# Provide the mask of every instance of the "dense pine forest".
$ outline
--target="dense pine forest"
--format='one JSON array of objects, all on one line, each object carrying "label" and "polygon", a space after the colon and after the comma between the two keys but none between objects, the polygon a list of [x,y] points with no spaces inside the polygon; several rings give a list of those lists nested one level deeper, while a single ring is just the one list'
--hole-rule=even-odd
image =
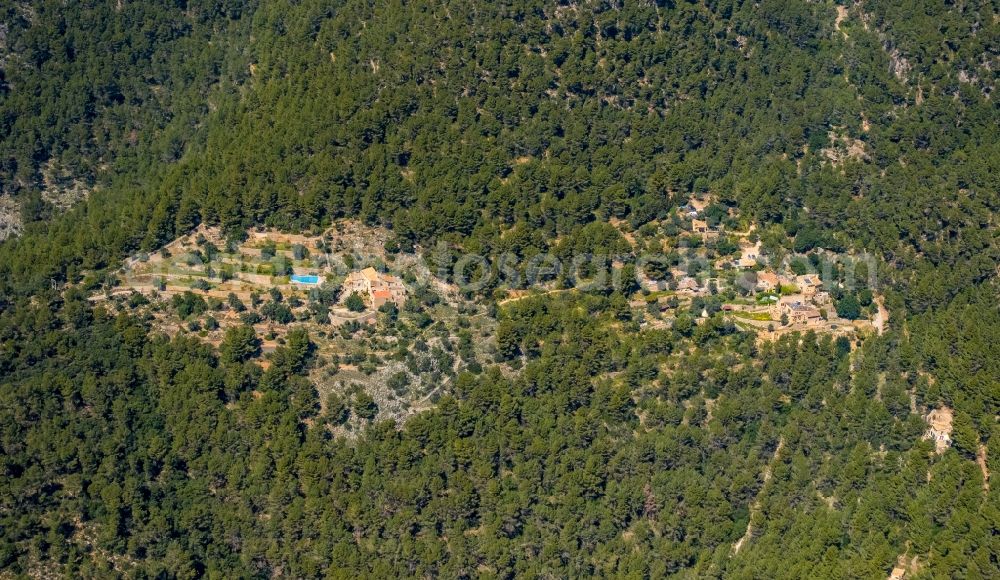
[{"label": "dense pine forest", "polygon": [[[909,577],[995,577],[1000,569],[1000,484],[985,475],[1000,472],[1000,238],[1000,144],[995,90],[1000,62],[1000,20],[993,2],[738,0],[635,2],[511,0],[507,1],[61,2],[40,0],[0,6],[0,196],[17,226],[0,250],[0,567],[15,576],[286,577],[884,577],[903,559]],[[873,254],[890,319],[884,332],[854,344],[809,332],[763,343],[720,318],[652,330],[631,319],[620,293],[577,293],[498,304],[490,287],[469,298],[490,304],[497,320],[497,364],[463,373],[434,407],[400,424],[373,421],[354,439],[334,436],[328,428],[346,409],[321,402],[306,375],[316,356],[302,333],[257,364],[235,332],[219,349],[189,336],[166,337],[140,315],[115,314],[90,300],[128,256],[151,252],[200,225],[216,226],[235,240],[259,225],[290,232],[319,232],[343,217],[390,229],[399,251],[419,254],[440,243],[458,252],[527,257],[574,245],[592,252],[621,253],[620,239],[600,233],[610,221],[637,230],[671,214],[691,194],[710,193],[790,246]],[[953,446],[937,455],[918,407],[954,409]],[[86,193],[66,204],[66,190]]]}]

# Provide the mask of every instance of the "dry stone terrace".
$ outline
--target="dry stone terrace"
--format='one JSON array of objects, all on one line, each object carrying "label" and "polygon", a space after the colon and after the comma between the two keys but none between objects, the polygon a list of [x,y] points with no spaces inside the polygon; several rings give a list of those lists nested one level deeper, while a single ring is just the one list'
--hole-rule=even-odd
[{"label": "dry stone terrace", "polygon": [[856,287],[867,285],[870,280],[840,280],[831,272],[817,267],[810,261],[818,256],[822,262],[850,264],[852,275],[855,262],[865,258],[818,250],[811,255],[777,252],[763,240],[769,233],[758,228],[758,224],[742,219],[736,208],[722,204],[714,193],[691,195],[670,217],[634,230],[623,219],[610,221],[637,254],[654,249],[664,253],[647,258],[655,271],[655,275],[641,269],[638,273],[640,289],[631,302],[644,324],[659,327],[669,326],[679,314],[686,312],[700,321],[718,311],[741,329],[756,332],[762,340],[771,340],[789,332],[811,331],[851,337],[881,331],[888,316],[881,299],[872,288],[871,301],[862,306],[857,318],[845,318],[838,315],[836,296],[856,292]]},{"label": "dry stone terrace", "polygon": [[[228,328],[249,324],[262,341],[259,365],[269,367],[269,354],[284,343],[291,328],[304,328],[315,345],[316,363],[309,374],[324,406],[331,392],[349,398],[365,392],[376,403],[378,419],[400,419],[433,403],[459,372],[492,359],[494,319],[484,315],[484,309],[462,299],[455,287],[433,280],[419,256],[412,254],[390,254],[385,251],[387,231],[344,221],[317,235],[291,234],[265,230],[253,231],[239,244],[228,244],[216,229],[202,226],[149,255],[132,257],[119,273],[117,283],[90,298],[108,308],[145,315],[155,329],[170,336],[189,335],[219,347]],[[350,275],[361,276],[365,272],[378,281],[392,283],[372,289],[373,293],[388,289],[389,297],[356,313],[343,305],[343,284]],[[359,430],[363,422],[355,416],[337,430],[346,434]],[[389,302],[395,303],[395,311],[376,308]]]},{"label": "dry stone terrace", "polygon": [[[485,308],[461,297],[457,288],[434,277],[421,257],[411,254],[388,254],[385,249],[390,232],[345,220],[322,232],[311,234],[255,230],[239,243],[227,242],[216,229],[202,226],[152,254],[132,257],[121,273],[120,284],[94,299],[111,299],[125,305],[137,291],[153,303],[148,309],[157,327],[171,335],[193,333],[217,345],[228,327],[250,323],[263,340],[263,356],[281,344],[290,327],[305,326],[319,346],[319,355],[330,362],[313,376],[324,393],[364,384],[365,392],[378,393],[381,407],[400,414],[413,401],[431,396],[425,389],[431,379],[415,373],[413,393],[393,398],[383,383],[388,376],[402,372],[400,365],[386,361],[411,342],[386,335],[387,315],[377,309],[391,302],[400,310],[415,290],[440,296],[440,304],[426,310],[433,326],[415,328],[410,334],[443,353],[458,335],[458,310],[475,313]],[[690,317],[699,325],[717,316],[743,330],[756,333],[759,340],[773,340],[786,333],[811,331],[853,338],[878,330],[871,320],[883,315],[878,296],[855,321],[840,317],[832,296],[837,281],[824,280],[816,273],[796,274],[786,260],[776,267],[769,266],[764,246],[753,223],[727,229],[717,218],[723,214],[731,227],[738,216],[732,208],[720,213],[712,197],[691,200],[676,215],[685,228],[672,235],[656,231],[654,245],[672,250],[683,249],[703,265],[693,271],[681,264],[669,268],[664,279],[656,280],[639,270],[639,289],[627,299],[635,320],[642,326],[669,328],[681,317]],[[738,244],[725,259],[712,252],[719,242],[703,240],[691,248],[681,243],[692,235],[695,220],[707,224],[708,214],[716,216],[709,227]],[[487,354],[492,347],[491,318],[483,315],[474,322],[475,356]],[[525,289],[510,289],[504,301],[501,286],[499,305],[520,297],[565,290],[548,283]],[[624,221],[612,223],[637,250],[649,232],[632,232]],[[345,308],[345,298],[356,291],[366,300],[361,313]],[[463,364],[454,358],[447,364],[424,365],[438,373],[459,371]],[[191,316],[177,313],[188,302],[205,302],[204,312]],[[352,342],[359,338],[368,346],[364,354]],[[437,343],[424,335],[433,327]],[[402,316],[411,323],[421,315]],[[250,314],[232,306],[239,302]]]}]

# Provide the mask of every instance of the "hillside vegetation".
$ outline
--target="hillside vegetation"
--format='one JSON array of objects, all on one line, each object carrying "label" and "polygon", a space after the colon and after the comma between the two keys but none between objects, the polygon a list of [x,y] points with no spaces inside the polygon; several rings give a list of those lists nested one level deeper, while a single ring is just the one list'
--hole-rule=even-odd
[{"label": "hillside vegetation", "polygon": [[[1000,319],[996,212],[1000,206],[1000,145],[995,90],[1000,22],[991,3],[740,1],[678,2],[262,1],[258,3],[18,2],[0,9],[0,193],[19,208],[17,234],[0,245],[0,567],[11,571],[92,576],[374,576],[883,577],[900,561],[911,576],[990,577],[1000,568],[1000,485],[985,478],[1000,469]],[[497,305],[497,363],[463,372],[437,406],[400,424],[373,422],[351,442],[331,434],[341,407],[321,407],[308,375],[316,357],[304,331],[270,355],[268,367],[217,352],[194,337],[166,338],[142,317],[112,314],[86,300],[129,255],[152,251],[206,223],[238,241],[254,226],[317,234],[344,216],[388,228],[405,254],[446,242],[452,250],[525,258],[553,248],[615,254],[621,242],[603,223],[634,229],[666,217],[693,193],[708,193],[792,246],[875,253],[890,319],[886,332],[857,344],[806,333],[763,344],[718,317],[657,330],[639,327],[617,293],[555,294]],[[922,415],[945,406],[955,412],[951,447],[937,455]],[[88,193],[70,208],[52,187]],[[475,298],[491,304],[491,287]]]}]

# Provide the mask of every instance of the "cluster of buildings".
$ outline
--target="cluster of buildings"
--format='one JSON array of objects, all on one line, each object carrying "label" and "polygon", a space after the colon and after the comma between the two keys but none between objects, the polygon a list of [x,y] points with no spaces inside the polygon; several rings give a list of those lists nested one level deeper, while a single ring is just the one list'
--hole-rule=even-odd
[{"label": "cluster of buildings", "polygon": [[822,289],[822,283],[818,275],[810,274],[795,276],[787,276],[767,271],[756,272],[756,280],[754,290],[758,292],[773,293],[779,292],[783,289],[794,289],[794,293],[800,295],[806,300],[824,304],[830,301],[830,295]]},{"label": "cluster of buildings", "polygon": [[347,277],[342,285],[341,298],[342,302],[355,293],[359,294],[370,308],[377,309],[390,302],[400,306],[405,302],[406,291],[401,281],[396,277],[386,273],[381,273],[371,267],[359,271],[351,272]]},{"label": "cluster of buildings", "polygon": [[789,292],[770,305],[770,315],[775,319],[787,318],[789,324],[807,324],[820,321],[824,318],[822,310],[832,308],[832,299],[829,293],[822,290],[821,281],[817,275],[786,276],[765,272],[758,274],[757,283],[757,291],[772,292]]},{"label": "cluster of buildings", "polygon": [[[805,325],[822,321],[827,313],[833,313],[832,296],[823,289],[822,281],[817,274],[794,275],[779,274],[769,269],[759,269],[763,261],[761,241],[749,242],[744,239],[741,244],[739,255],[721,258],[715,264],[715,269],[741,272],[737,283],[758,294],[770,295],[770,302],[767,308],[768,315],[774,320],[785,320],[794,325]],[[690,220],[692,233],[707,241],[722,234],[722,226],[711,226],[704,211],[712,204],[712,198],[704,196],[693,196],[679,210],[679,217]],[[714,280],[715,287],[721,290],[723,285],[717,277],[702,281],[676,268],[670,271],[676,282],[676,292],[693,296],[707,296]]]}]

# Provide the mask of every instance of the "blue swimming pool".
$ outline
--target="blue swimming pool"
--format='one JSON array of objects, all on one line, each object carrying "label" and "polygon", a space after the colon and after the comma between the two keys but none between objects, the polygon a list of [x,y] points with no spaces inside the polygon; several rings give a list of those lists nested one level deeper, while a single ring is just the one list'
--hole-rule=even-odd
[{"label": "blue swimming pool", "polygon": [[292,275],[290,278],[291,282],[295,283],[312,285],[319,284],[320,280],[319,276],[315,275]]}]

